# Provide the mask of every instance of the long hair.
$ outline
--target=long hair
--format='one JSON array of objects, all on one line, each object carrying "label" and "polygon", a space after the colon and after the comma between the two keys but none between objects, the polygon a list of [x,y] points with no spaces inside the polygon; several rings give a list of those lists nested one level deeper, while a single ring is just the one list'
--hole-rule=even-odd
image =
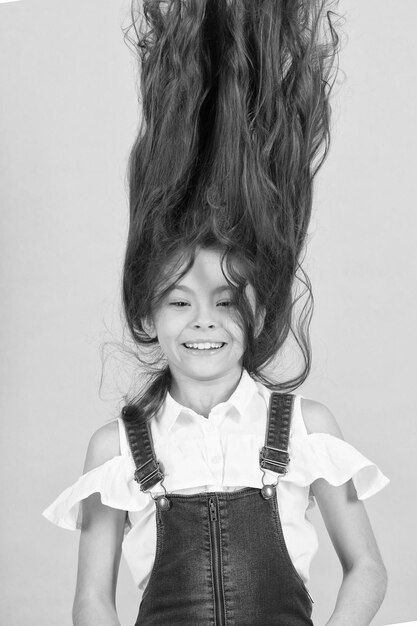
[{"label": "long hair", "polygon": [[[141,321],[151,315],[166,290],[192,267],[197,249],[211,247],[221,250],[225,277],[234,289],[236,309],[247,342],[242,364],[252,376],[274,390],[293,390],[305,380],[312,362],[308,330],[313,306],[311,283],[300,265],[312,208],[313,180],[328,153],[330,138],[330,93],[334,84],[339,39],[334,24],[334,15],[327,0],[144,0],[142,18],[135,12],[136,3],[132,2],[132,25],[126,35],[139,56],[142,121],[130,155],[128,167],[130,222],[123,274],[123,304],[128,328],[136,345],[142,348],[150,378],[143,391],[130,401],[132,418],[150,418],[160,407],[171,382],[170,370],[160,354],[152,361],[157,341],[146,334]],[[274,380],[264,370],[278,356],[290,334],[304,357],[302,371],[288,379]],[[258,305],[266,311],[262,333],[254,337],[255,319],[244,291],[247,281],[254,287]]]}]

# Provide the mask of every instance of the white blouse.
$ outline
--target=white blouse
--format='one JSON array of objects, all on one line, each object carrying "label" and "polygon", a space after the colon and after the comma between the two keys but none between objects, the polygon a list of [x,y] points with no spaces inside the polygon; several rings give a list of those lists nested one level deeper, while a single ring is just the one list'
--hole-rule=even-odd
[{"label": "white blouse", "polygon": [[[259,452],[265,441],[267,413],[271,391],[243,370],[240,382],[228,401],[215,405],[207,418],[180,404],[168,393],[161,409],[151,422],[151,430],[157,458],[161,463],[165,473],[164,485],[167,492],[187,494],[204,492],[236,490],[245,487],[261,488],[263,474],[259,467]],[[308,434],[302,417],[300,395],[295,396],[289,444],[290,461],[287,474],[281,477],[277,489],[277,495],[283,532],[289,553],[296,569],[307,585],[309,578],[309,568],[318,546],[316,531],[305,514],[314,504],[314,498],[310,494],[310,486],[317,478],[323,478],[335,487],[352,478],[359,498],[363,500],[378,492],[389,482],[378,467],[345,441],[331,435],[322,433]],[[48,520],[64,528],[73,530],[81,527],[82,512],[81,501],[96,492],[100,493],[102,504],[128,512],[122,551],[137,585],[142,591],[148,582],[155,556],[156,542],[155,504],[152,497],[162,492],[158,484],[151,493],[142,493],[133,476],[135,468],[128,444],[122,419],[117,417],[120,437],[120,454],[80,477],[78,481],[64,491],[43,513]],[[275,482],[276,474],[266,471],[267,482]]]}]

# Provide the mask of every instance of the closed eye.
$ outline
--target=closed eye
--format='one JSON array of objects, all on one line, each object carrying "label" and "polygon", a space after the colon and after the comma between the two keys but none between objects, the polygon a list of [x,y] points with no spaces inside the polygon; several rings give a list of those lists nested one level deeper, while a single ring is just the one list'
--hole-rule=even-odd
[{"label": "closed eye", "polygon": [[[178,301],[169,303],[171,306],[176,306],[181,308],[188,305],[188,303],[183,301]],[[224,301],[217,303],[217,306],[221,306],[228,307],[232,305],[234,303],[231,301]]]}]

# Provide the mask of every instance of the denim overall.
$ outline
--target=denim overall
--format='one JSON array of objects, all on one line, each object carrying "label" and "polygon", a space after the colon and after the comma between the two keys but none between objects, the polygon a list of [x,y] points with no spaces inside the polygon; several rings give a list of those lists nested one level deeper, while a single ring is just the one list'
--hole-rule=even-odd
[{"label": "denim overall", "polygon": [[[261,488],[246,488],[231,492],[200,493],[193,495],[166,494],[155,497],[157,534],[156,556],[150,578],[144,592],[135,626],[311,626],[312,601],[288,554],[283,535],[276,496],[276,485],[265,485]],[[260,467],[275,472],[278,478],[285,473],[289,461],[288,443],[294,395],[273,392],[271,396],[265,445],[260,452]],[[129,407],[124,407],[123,414],[129,443],[136,466],[135,478],[142,491],[147,491],[163,480],[163,472],[155,457],[149,422],[129,420]]]}]

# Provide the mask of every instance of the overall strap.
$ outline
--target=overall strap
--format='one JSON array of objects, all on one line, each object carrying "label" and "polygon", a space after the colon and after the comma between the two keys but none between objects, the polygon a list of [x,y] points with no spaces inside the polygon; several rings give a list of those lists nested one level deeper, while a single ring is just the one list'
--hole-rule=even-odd
[{"label": "overall strap", "polygon": [[265,470],[269,470],[278,474],[285,474],[287,471],[287,466],[290,461],[288,451],[289,437],[293,405],[295,396],[292,394],[284,394],[276,392],[271,393],[268,415],[268,420],[265,443],[264,447],[260,450],[260,467]]},{"label": "overall strap", "polygon": [[124,422],[129,444],[136,469],[134,474],[134,478],[139,484],[141,491],[146,492],[164,479],[164,475],[156,458],[151,435],[150,424],[149,420],[129,420],[129,414],[133,409],[126,405],[122,410]]}]

